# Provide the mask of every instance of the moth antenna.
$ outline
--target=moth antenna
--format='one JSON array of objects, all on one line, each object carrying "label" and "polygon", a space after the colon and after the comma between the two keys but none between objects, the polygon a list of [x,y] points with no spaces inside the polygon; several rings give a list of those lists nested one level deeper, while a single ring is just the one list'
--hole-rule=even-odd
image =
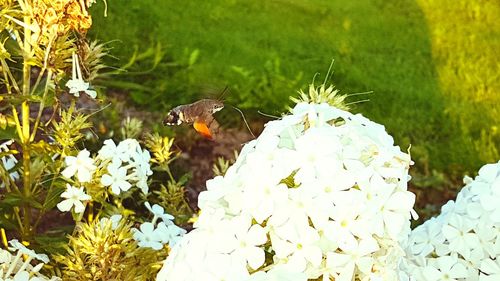
[{"label": "moth antenna", "polygon": [[45,124],[45,126],[48,126],[52,121],[55,117],[60,106],[60,103],[57,101],[56,100],[55,107],[53,107],[53,111],[49,119]]},{"label": "moth antenna", "polygon": [[259,110],[258,113],[266,117],[277,119],[280,119],[281,117],[265,113],[264,113]]},{"label": "moth antenna", "polygon": [[99,139],[99,137],[96,132],[95,132],[93,128],[89,128],[89,130],[94,136],[95,137],[98,139]]},{"label": "moth antenna", "polygon": [[243,113],[240,109],[236,107],[231,105],[231,107],[232,107],[240,113],[247,128],[250,133],[253,137],[253,138],[257,138],[256,137],[250,128],[248,123]]},{"label": "moth antenna", "polygon": [[222,101],[224,97],[227,90],[228,90],[228,86],[227,84],[221,93],[220,93],[218,98],[217,99],[217,100]]},{"label": "moth antenna", "polygon": [[367,102],[371,100],[369,99],[364,99],[366,100],[362,100],[351,102],[346,104],[347,106],[360,103]]},{"label": "moth antenna", "polygon": [[92,116],[102,111],[107,108],[112,104],[110,103],[106,104],[108,105],[103,106],[103,107],[98,109],[94,112],[90,113],[89,116]]},{"label": "moth antenna", "polygon": [[174,141],[173,146],[175,146],[176,149],[180,152],[182,152],[184,150],[182,149],[178,146],[177,142],[175,142]]}]

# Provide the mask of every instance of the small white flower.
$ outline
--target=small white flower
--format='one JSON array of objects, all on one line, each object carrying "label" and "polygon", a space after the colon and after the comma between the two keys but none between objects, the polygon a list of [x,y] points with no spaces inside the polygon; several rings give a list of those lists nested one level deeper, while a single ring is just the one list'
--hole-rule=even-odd
[{"label": "small white flower", "polygon": [[248,187],[243,193],[243,197],[245,198],[244,205],[244,209],[249,211],[259,224],[273,214],[279,204],[283,203],[287,198],[287,189],[286,185],[270,181],[265,177],[255,179],[254,183],[248,182],[249,185],[252,185],[252,188]]},{"label": "small white flower", "polygon": [[74,52],[72,55],[72,79],[71,79],[66,83],[66,87],[70,88],[69,89],[69,93],[74,95],[75,97],[79,97],[80,92],[82,91],[86,93],[88,95],[93,98],[96,98],[97,94],[95,90],[90,90],[90,85],[89,83],[84,81],[82,75],[78,59],[78,57]]},{"label": "small white flower", "polygon": [[[0,280],[4,281],[60,281],[60,279],[56,277],[49,278],[39,273],[40,270],[49,260],[47,256],[43,254],[38,254],[24,246],[24,245],[15,239],[8,241],[11,247],[7,248],[11,251],[18,251],[14,257],[10,252],[0,249]],[[31,265],[32,260],[35,259],[42,261],[35,266]],[[24,255],[24,259],[20,258]]]},{"label": "small white flower", "polygon": [[317,267],[321,264],[322,254],[321,250],[318,246],[319,236],[316,230],[310,226],[302,225],[300,226],[293,223],[286,223],[286,224],[276,229],[276,235],[271,236],[273,248],[276,252],[276,256],[279,258],[288,258],[288,264],[300,272],[303,272],[306,268],[308,261],[313,265],[311,266]]},{"label": "small white flower", "polygon": [[96,168],[94,161],[90,156],[90,152],[85,149],[78,153],[77,157],[71,156],[65,156],[65,162],[67,166],[63,171],[62,174],[64,177],[69,178],[76,174],[79,181],[83,183],[92,181],[92,176]]},{"label": "small white flower", "polygon": [[145,150],[141,150],[140,146],[139,148],[138,146],[138,150],[136,153],[132,154],[132,159],[134,160],[134,164],[137,169],[141,171],[140,173],[141,175],[145,175],[146,177],[152,175],[152,171],[149,163],[151,158],[150,155],[149,151]]},{"label": "small white flower", "polygon": [[141,224],[140,229],[141,230],[139,230],[135,228],[131,229],[134,231],[133,238],[137,241],[139,246],[142,247],[147,247],[151,248],[155,250],[159,250],[163,248],[163,244],[161,242],[162,239],[159,237],[159,233],[155,231],[155,228],[153,224],[149,222],[148,222]]},{"label": "small white flower", "polygon": [[472,221],[455,214],[450,216],[448,223],[443,226],[442,231],[443,235],[449,242],[449,249],[456,252],[460,254],[465,258],[468,259],[472,248],[479,246],[479,237],[474,233],[470,231],[476,226],[472,224]]},{"label": "small white flower", "polygon": [[148,175],[144,173],[147,172],[143,169],[139,168],[136,167],[131,175],[132,178],[136,181],[136,185],[143,193],[144,194],[148,194],[149,189],[148,182]]},{"label": "small white flower", "polygon": [[118,226],[118,225],[121,220],[123,216],[121,215],[112,215],[112,216],[108,218],[106,217],[101,218],[100,222],[101,224],[101,226],[103,226],[109,222],[107,221],[111,221],[112,223],[112,229],[115,230]]},{"label": "small white flower", "polygon": [[263,244],[267,241],[266,231],[259,225],[251,225],[251,218],[245,216],[241,216],[233,220],[234,224],[234,239],[230,242],[234,243],[234,250],[231,255],[236,258],[242,260],[246,263],[254,270],[260,267],[264,263],[265,259],[264,249],[257,247]]},{"label": "small white flower", "polygon": [[81,201],[87,201],[91,200],[91,196],[88,195],[84,192],[83,187],[77,188],[68,184],[66,185],[67,189],[60,196],[67,199],[57,204],[58,209],[63,212],[67,212],[74,206],[75,213],[82,213],[85,209],[85,205]]},{"label": "small white flower", "polygon": [[186,232],[187,231],[183,229],[174,224],[167,224],[163,222],[160,222],[157,227],[156,231],[158,236],[163,244],[169,244],[170,247],[173,247],[180,239]]},{"label": "small white flower", "polygon": [[344,249],[343,253],[332,252],[327,254],[327,264],[329,268],[337,270],[338,275],[338,280],[351,280],[355,269],[357,269],[366,275],[371,272],[374,262],[374,258],[371,254],[378,250],[379,246],[375,239],[371,238],[366,238],[356,242]]},{"label": "small white flower", "polygon": [[[19,179],[19,173],[16,171],[9,171],[13,168],[14,168],[18,161],[17,160],[13,155],[8,155],[1,158],[0,159],[3,165],[4,169],[8,172],[10,172],[9,175],[13,182]],[[10,150],[8,146],[12,144],[15,141],[11,140],[10,140],[0,144],[0,152],[4,151],[6,152]],[[0,183],[0,188],[4,187],[5,183],[1,182],[3,183]]]},{"label": "small white flower", "polygon": [[111,160],[113,162],[124,162],[129,161],[130,157],[128,148],[124,145],[120,145],[121,143],[117,146],[116,145],[112,139],[108,139],[104,141],[104,144],[98,152],[98,157],[101,159]]},{"label": "small white flower", "polygon": [[166,225],[172,224],[172,220],[175,218],[173,216],[165,212],[164,208],[157,204],[154,204],[152,207],[149,202],[145,202],[145,205],[148,210],[154,215],[153,222],[154,223],[156,222],[156,218],[161,218]]},{"label": "small white flower", "polygon": [[10,250],[16,250],[22,253],[23,254],[41,261],[45,263],[49,262],[48,256],[44,254],[38,254],[34,251],[30,249],[29,249],[21,243],[16,239],[13,239],[8,242],[11,246]]},{"label": "small white flower", "polygon": [[419,227],[413,230],[410,240],[410,242],[412,245],[411,250],[413,255],[417,255],[426,256],[433,252],[437,246],[442,244],[446,240],[442,233],[442,224],[437,222],[437,218],[431,218],[431,219]]},{"label": "small white flower", "polygon": [[105,186],[110,186],[113,193],[118,195],[122,191],[128,191],[132,186],[127,180],[127,171],[125,168],[120,166],[120,163],[114,162],[107,166],[108,174],[103,175],[101,179],[101,183]]},{"label": "small white flower", "polygon": [[497,258],[495,261],[490,259],[486,259],[481,263],[480,268],[481,272],[482,272],[479,278],[480,281],[493,281],[500,280],[500,260]]},{"label": "small white flower", "polygon": [[445,280],[456,281],[462,278],[466,278],[468,273],[465,267],[460,263],[458,261],[457,257],[449,256],[443,256],[438,258],[429,260],[429,266],[425,267],[423,272],[426,279],[430,281],[439,280]]}]

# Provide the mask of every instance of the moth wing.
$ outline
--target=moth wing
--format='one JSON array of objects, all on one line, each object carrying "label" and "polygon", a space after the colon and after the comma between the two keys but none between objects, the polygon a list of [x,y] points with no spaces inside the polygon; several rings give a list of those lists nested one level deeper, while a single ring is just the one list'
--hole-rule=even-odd
[{"label": "moth wing", "polygon": [[209,115],[204,118],[200,118],[194,121],[193,126],[196,131],[204,137],[211,140],[215,140],[215,138],[218,133],[220,125],[219,124],[215,119],[213,116]]}]

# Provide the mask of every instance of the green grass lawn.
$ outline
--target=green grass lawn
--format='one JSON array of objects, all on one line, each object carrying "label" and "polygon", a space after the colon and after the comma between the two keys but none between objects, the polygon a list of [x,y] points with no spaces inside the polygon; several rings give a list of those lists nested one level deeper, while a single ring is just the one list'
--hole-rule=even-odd
[{"label": "green grass lawn", "polygon": [[[120,59],[116,64],[125,64],[136,49],[142,52],[160,42],[165,53],[164,60],[154,71],[138,80],[148,91],[139,88],[128,91],[145,106],[164,111],[175,104],[193,101],[227,85],[233,92],[227,96],[227,101],[240,106],[252,117],[257,110],[275,114],[283,111],[289,103],[288,97],[311,82],[316,72],[321,74],[315,79],[322,82],[331,60],[335,58],[333,82],[344,93],[373,91],[369,101],[358,105],[353,109],[384,125],[395,138],[396,143],[405,149],[411,144],[412,157],[416,163],[415,172],[425,177],[430,185],[443,184],[432,170],[449,175],[453,178],[462,177],[464,172],[473,173],[483,164],[499,159],[500,136],[497,117],[500,112],[498,55],[493,51],[500,49],[500,29],[494,15],[499,15],[500,7],[487,1],[456,1],[450,13],[450,1],[385,1],[381,0],[339,1],[274,0],[270,1],[238,1],[234,0],[194,1],[151,0],[117,1],[110,0],[107,19],[102,17],[102,5],[93,11],[94,23],[92,37],[103,41],[118,40],[112,43],[112,54]],[[176,73],[174,61],[185,61],[196,48],[199,52],[198,59],[186,69]],[[469,93],[481,90],[480,98]],[[483,2],[488,2],[490,7],[481,9]],[[366,98],[358,96],[350,101]]]}]

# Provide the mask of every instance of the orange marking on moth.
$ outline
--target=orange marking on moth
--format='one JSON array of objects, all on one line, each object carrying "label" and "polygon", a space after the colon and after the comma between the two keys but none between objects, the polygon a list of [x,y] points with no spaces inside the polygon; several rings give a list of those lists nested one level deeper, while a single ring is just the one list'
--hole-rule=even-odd
[{"label": "orange marking on moth", "polygon": [[204,137],[209,139],[213,141],[213,137],[206,123],[202,122],[195,121],[193,124],[194,129]]}]

